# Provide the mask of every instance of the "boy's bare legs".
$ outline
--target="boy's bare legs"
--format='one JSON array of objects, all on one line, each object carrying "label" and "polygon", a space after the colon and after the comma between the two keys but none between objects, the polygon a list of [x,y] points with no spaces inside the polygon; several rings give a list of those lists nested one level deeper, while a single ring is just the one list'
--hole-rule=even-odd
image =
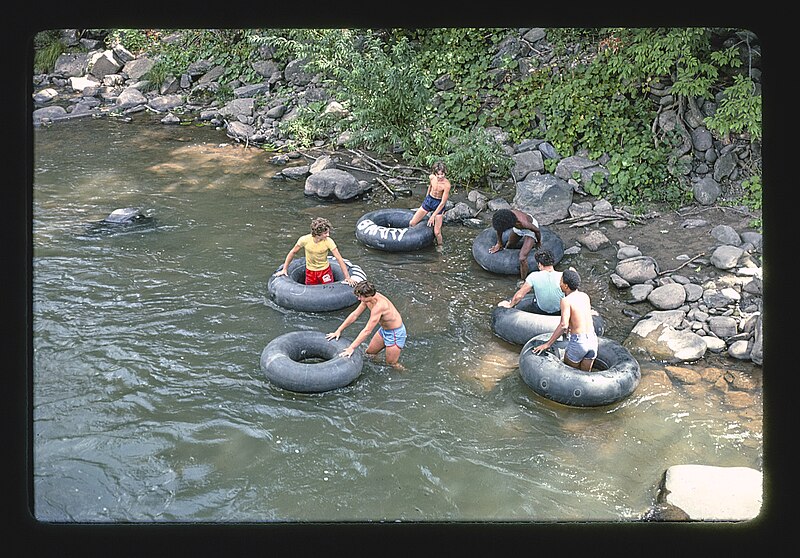
[{"label": "boy's bare legs", "polygon": [[398,362],[402,349],[395,345],[391,345],[393,346],[386,347],[386,363],[392,366],[396,369],[401,370],[405,370],[405,368]]},{"label": "boy's bare legs", "polygon": [[535,243],[535,239],[529,236],[524,236],[522,245],[520,249],[519,257],[520,273],[521,279],[524,281],[529,272],[529,267],[527,261],[527,259]]},{"label": "boy's bare legs", "polygon": [[434,226],[434,232],[437,245],[441,247],[443,243],[443,240],[441,232],[443,221],[443,216],[440,214],[435,217]]},{"label": "boy's bare legs", "polygon": [[412,227],[419,223],[422,219],[428,212],[424,208],[420,207],[416,211],[408,225],[410,227]]},{"label": "boy's bare legs", "polygon": [[386,347],[382,337],[379,332],[376,332],[371,340],[369,345],[365,352],[368,356],[373,357],[385,349],[386,351],[385,358],[386,364],[390,365],[399,370],[406,370],[398,361],[402,350],[396,345]]}]

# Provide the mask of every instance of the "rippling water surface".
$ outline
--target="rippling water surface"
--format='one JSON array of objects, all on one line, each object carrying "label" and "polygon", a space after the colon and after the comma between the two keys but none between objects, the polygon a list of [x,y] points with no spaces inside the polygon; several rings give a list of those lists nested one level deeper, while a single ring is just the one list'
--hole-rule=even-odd
[{"label": "rippling water surface", "polygon": [[[483,271],[470,256],[475,229],[447,226],[443,253],[430,248],[413,254],[382,253],[359,245],[354,234],[357,219],[377,202],[329,203],[303,196],[303,182],[275,180],[267,152],[232,143],[214,129],[85,119],[35,130],[33,204],[33,458],[35,518],[48,522],[474,521],[634,520],[653,503],[658,480],[667,467],[684,462],[762,468],[761,410],[727,408],[720,397],[699,396],[659,381],[658,367],[643,362],[643,383],[623,403],[599,409],[571,409],[537,397],[522,381],[517,370],[518,348],[495,337],[489,328],[491,307],[515,290],[516,280]],[[283,310],[268,299],[265,282],[315,215],[330,219],[342,255],[360,265],[378,288],[395,302],[409,330],[409,342],[401,357],[405,372],[366,359],[362,376],[349,387],[323,394],[301,395],[272,386],[259,370],[259,353],[272,338],[296,329],[334,330],[350,309],[319,315]],[[138,206],[158,220],[155,230],[112,236],[87,236],[86,225],[126,206]],[[394,202],[402,208],[417,204],[424,193],[422,184],[413,197]],[[352,339],[364,324],[364,316],[344,333]]]}]

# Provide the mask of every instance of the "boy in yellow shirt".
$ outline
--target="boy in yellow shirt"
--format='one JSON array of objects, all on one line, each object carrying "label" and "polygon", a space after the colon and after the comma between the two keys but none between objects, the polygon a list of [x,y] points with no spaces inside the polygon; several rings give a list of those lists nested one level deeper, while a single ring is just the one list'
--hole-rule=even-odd
[{"label": "boy in yellow shirt", "polygon": [[332,283],[335,279],[327,257],[329,250],[336,259],[344,275],[344,282],[352,286],[356,281],[352,279],[335,243],[330,237],[331,225],[326,218],[314,218],[311,223],[311,233],[301,236],[287,255],[283,267],[274,275],[287,275],[288,265],[300,249],[304,249],[306,268],[305,284],[312,285]]}]

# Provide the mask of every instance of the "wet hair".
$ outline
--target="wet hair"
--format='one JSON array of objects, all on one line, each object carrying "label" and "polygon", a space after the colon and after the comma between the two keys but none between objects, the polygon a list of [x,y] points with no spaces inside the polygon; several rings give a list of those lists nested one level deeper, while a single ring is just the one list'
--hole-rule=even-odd
[{"label": "wet hair", "polygon": [[570,269],[566,269],[562,274],[562,280],[567,287],[572,291],[576,290],[580,287],[581,279],[577,271]]},{"label": "wet hair", "polygon": [[446,172],[446,167],[443,161],[440,160],[435,162],[432,166],[432,172],[435,174],[439,172],[439,171],[444,172]]},{"label": "wet hair", "polygon": [[548,249],[544,248],[539,250],[535,253],[535,258],[538,263],[544,266],[551,266],[555,265],[555,259],[553,253]]},{"label": "wet hair", "polygon": [[492,226],[497,232],[502,232],[511,228],[514,226],[517,220],[516,215],[509,209],[498,209],[492,216]]},{"label": "wet hair", "polygon": [[331,225],[329,221],[324,218],[314,218],[311,223],[311,232],[313,236],[318,236],[326,232],[331,230]]},{"label": "wet hair", "polygon": [[375,295],[377,291],[375,287],[370,281],[365,280],[356,284],[353,289],[353,292],[356,297],[370,297]]}]

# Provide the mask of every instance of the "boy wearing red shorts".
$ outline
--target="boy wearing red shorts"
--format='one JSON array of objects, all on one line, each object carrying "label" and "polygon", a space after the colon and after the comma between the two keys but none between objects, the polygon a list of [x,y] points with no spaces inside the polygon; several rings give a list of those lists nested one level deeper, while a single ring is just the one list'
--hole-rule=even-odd
[{"label": "boy wearing red shorts", "polygon": [[334,275],[327,257],[329,252],[335,257],[344,275],[344,282],[352,286],[355,282],[350,276],[348,269],[334,241],[330,236],[331,226],[329,221],[324,218],[314,218],[311,224],[311,233],[301,236],[287,255],[282,268],[274,275],[286,275],[289,264],[294,257],[303,248],[306,264],[305,284],[312,285],[332,283],[334,279]]}]

